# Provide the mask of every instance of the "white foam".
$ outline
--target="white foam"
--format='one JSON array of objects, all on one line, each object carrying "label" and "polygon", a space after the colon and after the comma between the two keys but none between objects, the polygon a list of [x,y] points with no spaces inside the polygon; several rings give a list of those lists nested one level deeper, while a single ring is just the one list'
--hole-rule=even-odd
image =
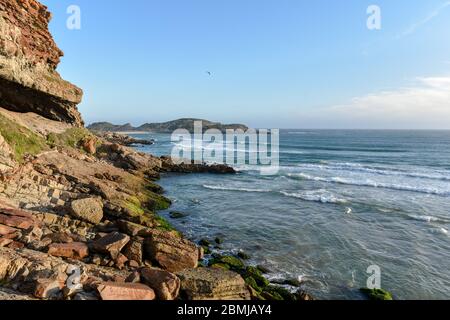
[{"label": "white foam", "polygon": [[212,190],[231,191],[235,191],[248,192],[263,193],[270,192],[273,190],[261,189],[246,188],[236,187],[230,187],[219,185],[203,185],[204,188]]},{"label": "white foam", "polygon": [[288,197],[292,197],[300,199],[305,201],[309,201],[325,203],[343,204],[348,202],[347,200],[338,198],[326,190],[320,189],[321,190],[316,190],[300,192],[291,192],[281,191],[280,193]]},{"label": "white foam", "polygon": [[431,216],[415,215],[409,215],[409,217],[415,220],[422,221],[430,223],[432,222],[436,222],[440,221],[440,219],[436,217]]},{"label": "white foam", "polygon": [[297,174],[288,174],[289,177],[298,178],[305,180],[315,181],[329,183],[334,183],[346,185],[360,186],[389,189],[401,191],[405,191],[421,193],[437,195],[442,196],[450,196],[450,190],[442,190],[435,188],[425,187],[421,187],[409,185],[393,184],[373,181],[369,179],[365,180],[357,180],[339,177],[319,177],[310,175],[303,173],[299,173]]}]

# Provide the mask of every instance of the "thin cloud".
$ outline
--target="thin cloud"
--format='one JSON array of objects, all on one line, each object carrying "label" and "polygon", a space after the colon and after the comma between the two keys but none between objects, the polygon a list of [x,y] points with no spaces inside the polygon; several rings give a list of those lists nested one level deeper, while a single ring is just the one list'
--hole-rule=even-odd
[{"label": "thin cloud", "polygon": [[446,77],[429,77],[416,79],[414,84],[410,86],[388,91],[384,91],[353,98],[347,104],[325,107],[310,113],[301,115],[303,120],[307,119],[324,127],[374,129],[450,129],[450,76]]},{"label": "thin cloud", "polygon": [[414,33],[420,28],[428,23],[441,14],[441,12],[445,9],[450,6],[450,1],[447,1],[430,13],[423,19],[417,22],[412,25],[398,36],[398,38],[401,38],[410,35]]}]

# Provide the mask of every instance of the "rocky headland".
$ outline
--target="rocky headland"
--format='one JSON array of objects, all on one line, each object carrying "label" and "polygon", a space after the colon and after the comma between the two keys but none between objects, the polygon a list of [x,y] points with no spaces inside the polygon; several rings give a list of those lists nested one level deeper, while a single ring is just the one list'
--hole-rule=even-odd
[{"label": "rocky headland", "polygon": [[159,158],[136,151],[128,146],[142,142],[118,135],[96,134],[83,127],[83,120],[77,109],[83,91],[59,77],[56,68],[62,55],[48,31],[48,26],[51,16],[46,7],[34,0],[0,0],[0,300],[62,299],[79,300],[269,299],[305,300],[311,298],[300,291],[296,296],[282,287],[272,286],[263,275],[264,270],[244,265],[241,257],[217,255],[211,252],[208,243],[195,244],[171,227],[170,223],[156,214],[160,210],[168,209],[171,203],[160,186],[154,182],[168,172],[211,172],[219,174],[234,174],[234,169],[220,165],[212,166],[189,163],[176,165],[168,158]]},{"label": "rocky headland", "polygon": [[242,124],[224,124],[217,122],[213,122],[202,119],[185,118],[161,123],[147,123],[137,127],[132,126],[131,124],[115,125],[108,122],[99,122],[90,124],[87,128],[93,131],[108,132],[139,132],[162,133],[171,133],[178,129],[185,129],[192,133],[194,130],[194,122],[202,122],[202,130],[206,131],[210,129],[216,129],[225,132],[229,129],[234,130],[241,130],[246,131],[250,128]]}]

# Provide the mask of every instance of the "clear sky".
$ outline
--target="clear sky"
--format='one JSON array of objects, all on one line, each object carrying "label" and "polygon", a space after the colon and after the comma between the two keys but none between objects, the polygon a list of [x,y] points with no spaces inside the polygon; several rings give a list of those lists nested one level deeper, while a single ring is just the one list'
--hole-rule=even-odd
[{"label": "clear sky", "polygon": [[[225,122],[241,122],[256,127],[281,128],[450,128],[450,0],[344,0],[128,0],[42,0],[54,15],[50,27],[57,43],[66,54],[58,68],[63,77],[83,88],[85,95],[80,108],[86,122],[101,121],[138,124],[171,120],[182,117],[196,117]],[[381,30],[369,30],[366,25],[368,6],[373,4],[381,7]],[[66,26],[68,5],[78,5],[81,10],[81,30],[69,30]]]}]

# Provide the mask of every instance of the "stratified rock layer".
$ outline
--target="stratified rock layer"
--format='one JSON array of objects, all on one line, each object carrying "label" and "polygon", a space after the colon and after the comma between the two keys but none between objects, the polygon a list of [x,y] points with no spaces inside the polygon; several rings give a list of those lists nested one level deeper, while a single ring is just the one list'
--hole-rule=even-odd
[{"label": "stratified rock layer", "polygon": [[48,26],[51,16],[46,7],[35,0],[0,0],[0,106],[16,112],[33,112],[50,119],[66,122],[79,126],[83,126],[83,121],[76,107],[82,100],[82,90],[61,78],[55,70],[63,53],[56,45],[48,30]]}]

